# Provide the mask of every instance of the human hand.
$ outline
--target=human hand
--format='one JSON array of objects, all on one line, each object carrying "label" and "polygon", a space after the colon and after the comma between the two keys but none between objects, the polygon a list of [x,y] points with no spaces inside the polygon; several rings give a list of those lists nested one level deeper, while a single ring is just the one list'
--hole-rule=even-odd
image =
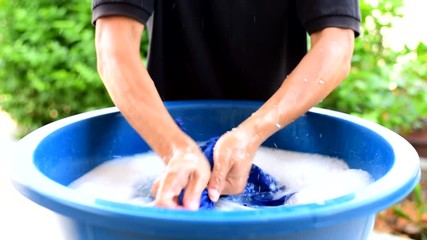
[{"label": "human hand", "polygon": [[[202,192],[206,187],[211,173],[211,168],[208,161],[198,146],[194,142],[194,146],[181,149],[175,149],[170,158],[166,160],[167,164],[164,171],[161,176],[159,176],[153,185],[151,190],[152,196],[155,196],[155,205],[160,207],[173,208],[184,208],[193,210],[197,210],[200,205],[200,200]],[[183,206],[179,205],[178,200],[180,193],[185,188],[185,192],[183,200]]]},{"label": "human hand", "polygon": [[213,201],[217,201],[221,194],[237,194],[242,193],[246,185],[255,152],[259,146],[252,141],[250,134],[247,133],[236,128],[226,133],[219,138],[214,149],[214,165],[210,180],[208,184],[208,188],[209,198]]}]

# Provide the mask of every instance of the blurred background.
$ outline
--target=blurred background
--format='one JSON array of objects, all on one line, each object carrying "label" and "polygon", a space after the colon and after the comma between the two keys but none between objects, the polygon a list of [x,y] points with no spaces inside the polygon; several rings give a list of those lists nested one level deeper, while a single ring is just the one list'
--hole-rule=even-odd
[{"label": "blurred background", "polygon": [[[32,131],[53,121],[72,115],[113,105],[96,71],[96,58],[94,46],[94,28],[91,24],[91,0],[58,0],[54,1],[40,0],[0,0],[0,136],[0,164],[7,161],[6,152],[11,150],[6,143],[12,143]],[[351,114],[380,124],[402,135],[416,148],[422,158],[422,165],[425,169],[425,157],[427,157],[427,30],[424,26],[427,22],[427,0],[360,0],[362,18],[362,34],[356,40],[351,73],[345,81],[328,97],[317,106]],[[427,186],[425,177],[411,195],[400,203],[378,214],[376,230],[413,239],[427,239]],[[142,55],[146,56],[148,45],[148,37],[144,35],[141,49]],[[2,193],[7,186],[0,184]]]}]

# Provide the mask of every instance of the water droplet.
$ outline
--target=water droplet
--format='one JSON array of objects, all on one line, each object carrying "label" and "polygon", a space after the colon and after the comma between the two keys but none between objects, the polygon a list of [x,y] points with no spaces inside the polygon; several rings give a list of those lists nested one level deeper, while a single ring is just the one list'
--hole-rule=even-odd
[{"label": "water droplet", "polygon": [[322,79],[319,79],[319,84],[324,84],[326,82]]},{"label": "water droplet", "polygon": [[306,78],[304,78],[304,82],[307,83],[308,81],[308,79]]},{"label": "water droplet", "polygon": [[276,123],[275,126],[280,129],[282,126],[278,123]]}]

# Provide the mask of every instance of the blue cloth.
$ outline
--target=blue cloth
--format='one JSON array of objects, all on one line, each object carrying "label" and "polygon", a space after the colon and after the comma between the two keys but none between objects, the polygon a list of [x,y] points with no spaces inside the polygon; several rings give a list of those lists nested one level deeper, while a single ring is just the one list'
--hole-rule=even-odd
[{"label": "blue cloth", "polygon": [[[242,194],[236,195],[220,196],[223,198],[237,202],[240,204],[251,207],[274,206],[279,206],[284,204],[294,193],[285,193],[285,187],[280,185],[278,181],[273,177],[254,164],[252,164],[246,186]],[[213,153],[214,147],[219,137],[214,137],[207,141],[204,145],[200,146],[201,149],[207,158],[210,164],[212,169],[214,164],[213,159]],[[212,209],[216,204],[209,199],[207,188],[202,193],[200,205],[200,209]],[[183,190],[180,195],[178,201],[180,205],[183,205],[183,198],[185,190]]]}]

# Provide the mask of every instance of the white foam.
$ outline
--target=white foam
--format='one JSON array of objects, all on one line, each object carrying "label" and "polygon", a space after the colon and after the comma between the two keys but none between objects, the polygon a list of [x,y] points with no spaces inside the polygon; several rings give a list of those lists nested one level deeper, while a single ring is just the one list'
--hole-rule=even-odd
[{"label": "white foam", "polygon": [[326,200],[342,196],[351,193],[360,189],[372,182],[371,176],[365,171],[357,169],[350,169],[343,160],[317,154],[312,154],[288,151],[270,148],[260,148],[255,156],[254,163],[273,176],[291,192],[296,192],[296,194],[288,200],[287,204],[293,204],[322,203]]},{"label": "white foam", "polygon": [[[350,169],[346,163],[339,159],[315,154],[311,154],[261,147],[255,155],[254,163],[273,176],[290,191],[297,192],[288,200],[287,204],[301,204],[314,203],[321,204],[326,200],[342,196],[362,188],[369,184],[372,180],[367,172],[356,169]],[[72,183],[70,187],[82,193],[101,199],[131,204],[146,205],[152,205],[152,198],[150,198],[150,189],[153,182],[164,168],[164,163],[155,153],[151,152],[127,157],[116,158],[105,162],[87,173]],[[227,210],[248,208],[226,200],[221,200],[216,205],[217,209]]]},{"label": "white foam", "polygon": [[151,200],[149,197],[151,186],[156,177],[160,174],[164,167],[163,161],[153,152],[126,157],[116,158],[105,162],[95,168],[74,181],[68,186],[74,189],[85,194],[101,199],[120,202],[140,204],[150,204]]}]

